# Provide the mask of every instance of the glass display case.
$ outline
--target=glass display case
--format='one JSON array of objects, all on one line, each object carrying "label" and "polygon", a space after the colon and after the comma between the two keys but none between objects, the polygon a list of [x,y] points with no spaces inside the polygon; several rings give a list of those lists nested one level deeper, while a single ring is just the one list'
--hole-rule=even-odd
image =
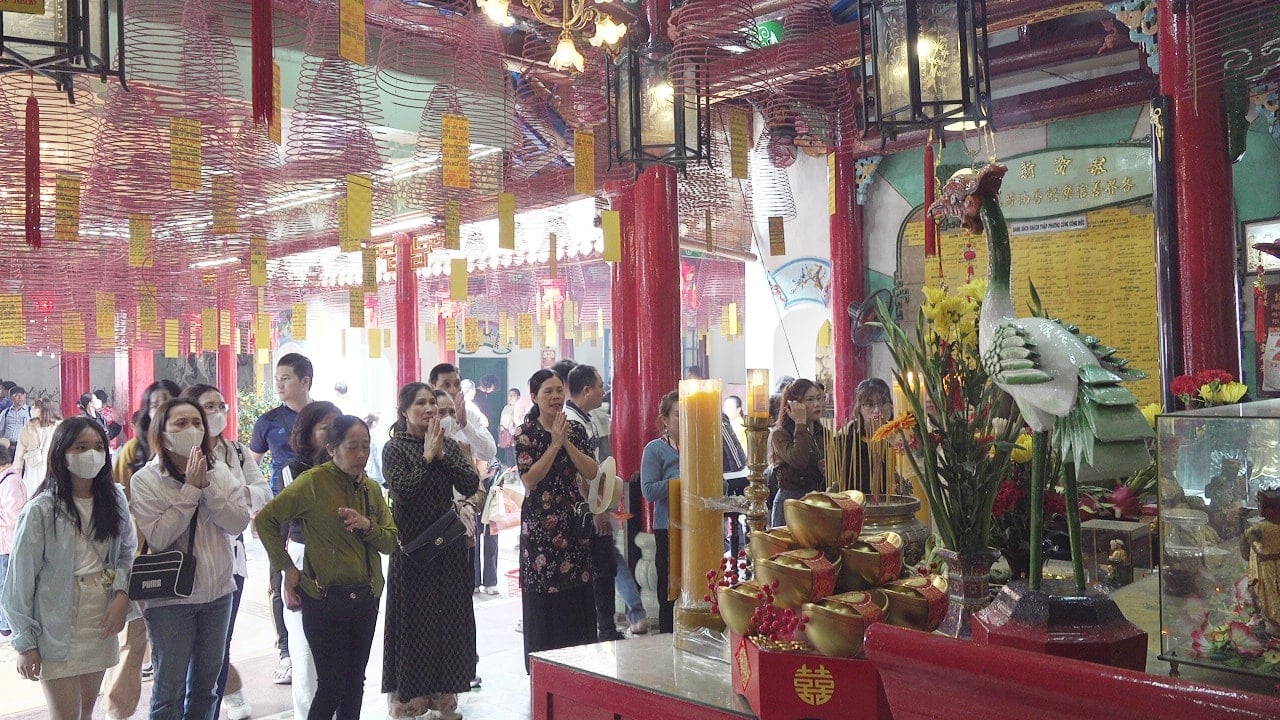
[{"label": "glass display case", "polygon": [[1157,421],[1159,490],[1159,565],[1161,637],[1161,659],[1170,662],[1174,676],[1180,663],[1272,677],[1280,676],[1280,531],[1280,513],[1269,511],[1270,522],[1259,513],[1259,490],[1280,489],[1280,399],[1160,415]]}]

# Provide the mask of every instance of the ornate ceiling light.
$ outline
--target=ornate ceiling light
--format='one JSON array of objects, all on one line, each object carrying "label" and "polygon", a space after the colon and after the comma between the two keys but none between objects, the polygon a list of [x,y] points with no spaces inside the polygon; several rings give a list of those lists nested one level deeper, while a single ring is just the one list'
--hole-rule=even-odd
[{"label": "ornate ceiling light", "polygon": [[[617,23],[612,17],[594,6],[611,2],[611,0],[561,0],[559,18],[555,17],[556,3],[552,0],[520,0],[541,23],[560,30],[560,35],[555,52],[549,60],[550,66],[558,70],[574,70],[581,73],[584,68],[584,59],[577,46],[577,35],[585,36],[587,26],[593,24],[594,32],[587,41],[594,47],[602,47],[611,53],[617,48],[627,31],[626,23]],[[477,5],[492,22],[505,27],[512,25],[514,21],[509,14],[510,0],[477,0]]]},{"label": "ornate ceiling light", "polygon": [[861,110],[864,130],[877,126],[885,138],[903,130],[936,127],[950,132],[982,128],[990,119],[990,88],[986,0],[860,0],[861,17],[870,19],[861,26],[861,49],[863,57],[864,100]]},{"label": "ornate ceiling light", "polygon": [[[103,82],[112,76],[124,83],[124,41],[125,33],[121,0],[37,0],[30,2],[0,2],[0,74],[17,71],[35,72],[53,80],[68,94],[72,92],[69,74],[96,74]],[[118,45],[113,51],[112,44],[113,38]]]}]

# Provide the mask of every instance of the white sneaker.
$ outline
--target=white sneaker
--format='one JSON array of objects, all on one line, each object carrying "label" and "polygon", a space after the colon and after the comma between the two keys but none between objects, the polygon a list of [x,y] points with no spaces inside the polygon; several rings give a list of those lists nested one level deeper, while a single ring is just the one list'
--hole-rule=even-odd
[{"label": "white sneaker", "polygon": [[483,586],[483,594],[493,596],[499,595],[500,593],[499,589],[495,586]]},{"label": "white sneaker", "polygon": [[244,697],[242,691],[235,692],[226,694],[223,700],[223,706],[226,710],[226,713],[229,720],[248,720],[252,715],[252,707]]}]

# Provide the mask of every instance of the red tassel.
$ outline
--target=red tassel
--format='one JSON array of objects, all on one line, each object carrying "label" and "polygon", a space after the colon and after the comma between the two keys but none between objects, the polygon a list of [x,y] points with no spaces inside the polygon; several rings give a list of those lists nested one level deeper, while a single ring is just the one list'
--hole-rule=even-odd
[{"label": "red tassel", "polygon": [[26,219],[25,235],[27,244],[36,249],[41,248],[41,211],[40,188],[41,177],[40,164],[40,126],[39,107],[37,99],[32,95],[27,99],[25,119],[25,185]]},{"label": "red tassel", "polygon": [[264,124],[269,123],[272,116],[273,94],[273,13],[271,0],[252,0],[251,9],[251,66],[252,108],[254,120]]},{"label": "red tassel", "polygon": [[928,212],[935,199],[935,174],[934,151],[931,137],[924,149],[924,195],[925,221],[924,234],[925,256],[930,258],[938,255],[937,240],[937,226]]}]

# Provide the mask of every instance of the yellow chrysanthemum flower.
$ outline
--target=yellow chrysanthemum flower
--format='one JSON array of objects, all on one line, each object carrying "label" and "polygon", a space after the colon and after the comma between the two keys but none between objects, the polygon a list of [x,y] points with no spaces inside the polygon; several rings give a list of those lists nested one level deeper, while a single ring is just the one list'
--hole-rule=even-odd
[{"label": "yellow chrysanthemum flower", "polygon": [[1246,385],[1238,381],[1235,381],[1222,385],[1214,395],[1215,402],[1228,404],[1237,403],[1244,396],[1248,389]]},{"label": "yellow chrysanthemum flower", "polygon": [[1017,448],[1010,451],[1010,458],[1014,463],[1024,464],[1030,462],[1032,455],[1032,435],[1028,433],[1023,433],[1016,439]]},{"label": "yellow chrysanthemum flower", "polygon": [[1156,423],[1156,417],[1164,411],[1160,403],[1149,403],[1141,408],[1141,412],[1151,427],[1155,429]]}]

